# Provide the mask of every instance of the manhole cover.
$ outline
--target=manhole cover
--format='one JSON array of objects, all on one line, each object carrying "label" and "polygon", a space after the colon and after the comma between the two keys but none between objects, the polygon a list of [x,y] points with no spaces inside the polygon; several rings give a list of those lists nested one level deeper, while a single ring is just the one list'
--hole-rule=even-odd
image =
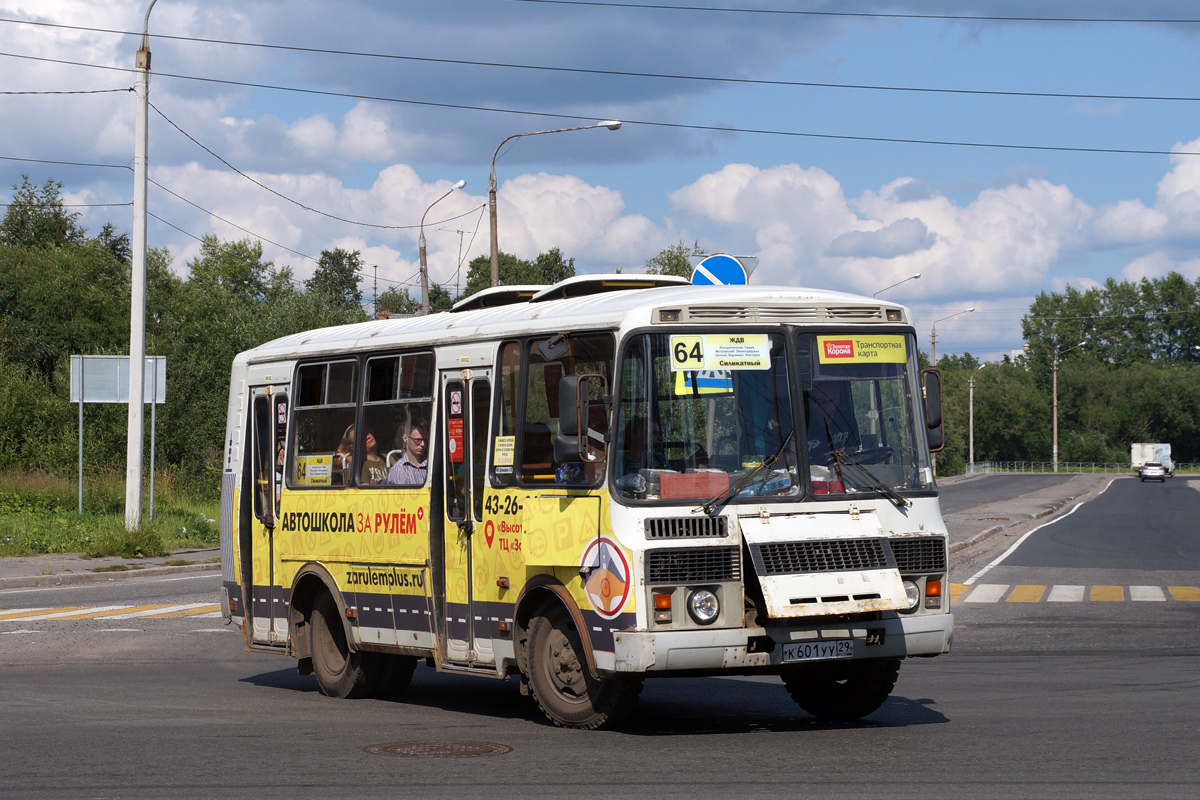
[{"label": "manhole cover", "polygon": [[409,741],[385,743],[372,745],[362,748],[368,753],[401,757],[430,758],[459,758],[505,754],[512,751],[511,747],[495,743],[472,741]]}]

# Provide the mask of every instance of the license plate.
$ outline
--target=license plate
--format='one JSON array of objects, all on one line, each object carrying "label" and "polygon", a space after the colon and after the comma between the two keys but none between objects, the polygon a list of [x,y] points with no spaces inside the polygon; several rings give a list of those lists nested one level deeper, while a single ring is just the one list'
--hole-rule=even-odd
[{"label": "license plate", "polygon": [[854,653],[853,639],[785,643],[783,647],[783,662],[807,661],[852,658]]}]

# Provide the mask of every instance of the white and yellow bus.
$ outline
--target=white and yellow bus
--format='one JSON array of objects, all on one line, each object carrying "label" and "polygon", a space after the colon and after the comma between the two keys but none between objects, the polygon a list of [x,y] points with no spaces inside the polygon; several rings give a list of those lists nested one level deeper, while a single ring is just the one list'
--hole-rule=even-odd
[{"label": "white and yellow bus", "polygon": [[823,720],[869,715],[888,698],[903,659],[949,652],[953,628],[947,586],[948,542],[930,462],[942,439],[940,378],[919,371],[911,314],[900,305],[852,295],[787,287],[699,287],[666,276],[580,276],[549,287],[496,287],[464,299],[448,313],[335,327],[286,336],[241,354],[233,362],[222,490],[221,531],[224,615],[241,627],[247,648],[289,655],[331,697],[393,696],[406,687],[420,658],[438,671],[502,679],[515,675],[554,724],[582,728],[612,726],[633,712],[644,677],[778,674],[800,707]]}]

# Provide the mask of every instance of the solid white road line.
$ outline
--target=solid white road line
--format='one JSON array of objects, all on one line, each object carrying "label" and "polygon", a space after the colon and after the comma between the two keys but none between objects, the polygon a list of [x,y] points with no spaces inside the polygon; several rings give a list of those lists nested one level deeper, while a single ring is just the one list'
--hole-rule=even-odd
[{"label": "solid white road line", "polygon": [[[1071,515],[1087,501],[1083,501],[1077,504],[1067,513],[1032,529],[1019,538],[1012,546],[1001,555],[964,582],[968,586],[973,585],[975,581],[983,576],[993,568],[1001,563],[1010,555],[1027,539],[1034,533]],[[1097,497],[1108,489],[1117,478],[1114,478],[1098,493]]]}]

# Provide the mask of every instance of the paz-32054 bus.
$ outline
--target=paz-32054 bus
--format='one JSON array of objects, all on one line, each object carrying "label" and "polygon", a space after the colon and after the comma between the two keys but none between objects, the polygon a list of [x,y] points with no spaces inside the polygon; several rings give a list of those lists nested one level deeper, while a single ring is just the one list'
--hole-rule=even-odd
[{"label": "paz-32054 bus", "polygon": [[335,327],[286,336],[239,355],[233,364],[222,492],[222,607],[252,649],[289,655],[332,697],[391,696],[406,688],[420,659],[439,671],[502,679],[515,675],[554,724],[582,728],[610,727],[632,714],[645,677],[776,673],[801,708],[821,719],[853,719],[874,712],[892,691],[902,659],[948,652],[953,630],[947,587],[948,547],[930,461],[942,438],[940,380],[935,372],[919,372],[913,322],[904,306],[852,295],[784,287],[698,287],[658,275],[577,277],[549,287],[498,287],[470,296],[448,313]]}]

